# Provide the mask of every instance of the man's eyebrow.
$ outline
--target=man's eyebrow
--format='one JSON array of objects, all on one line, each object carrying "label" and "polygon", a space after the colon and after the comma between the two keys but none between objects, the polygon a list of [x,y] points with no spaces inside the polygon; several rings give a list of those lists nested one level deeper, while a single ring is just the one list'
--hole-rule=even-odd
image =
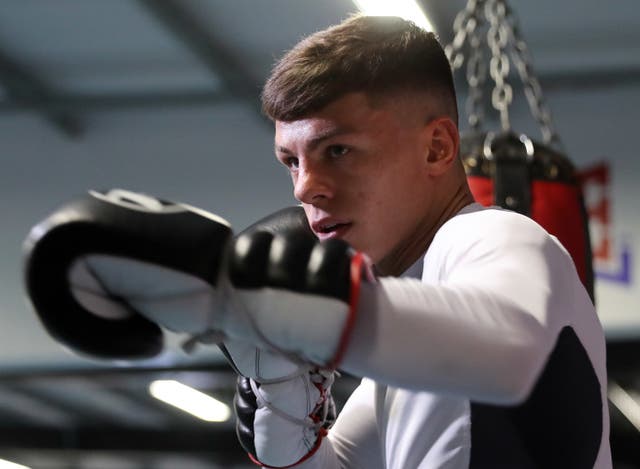
[{"label": "man's eyebrow", "polygon": [[285,147],[275,145],[274,149],[275,153],[282,153],[291,155],[292,153],[290,150]]},{"label": "man's eyebrow", "polygon": [[[349,134],[354,132],[354,129],[342,127],[333,127],[325,130],[319,133],[312,138],[307,142],[305,150],[312,151],[316,149],[322,142],[338,136]],[[287,148],[279,145],[275,145],[275,151],[280,153],[289,154],[293,154],[293,152]]]}]

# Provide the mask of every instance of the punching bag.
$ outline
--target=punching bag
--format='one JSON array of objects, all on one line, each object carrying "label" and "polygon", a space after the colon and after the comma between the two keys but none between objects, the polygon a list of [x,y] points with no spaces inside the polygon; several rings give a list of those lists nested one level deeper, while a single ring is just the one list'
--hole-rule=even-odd
[{"label": "punching bag", "polygon": [[580,183],[575,167],[566,156],[542,144],[512,133],[506,133],[495,136],[488,134],[465,134],[461,140],[460,152],[465,168],[469,185],[475,200],[484,206],[497,205],[529,216],[557,238],[570,253],[581,279],[592,299],[594,284],[591,248],[587,216]]}]

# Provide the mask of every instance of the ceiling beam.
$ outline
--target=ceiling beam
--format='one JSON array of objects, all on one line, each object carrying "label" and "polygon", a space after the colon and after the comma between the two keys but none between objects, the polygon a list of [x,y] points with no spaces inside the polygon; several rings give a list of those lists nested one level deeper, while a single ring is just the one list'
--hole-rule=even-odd
[{"label": "ceiling beam", "polygon": [[640,339],[627,339],[619,340],[609,339],[606,344],[607,356],[607,369],[612,378],[626,378],[630,376],[638,376],[640,373]]},{"label": "ceiling beam", "polygon": [[[543,91],[552,90],[562,91],[566,89],[572,91],[606,89],[640,86],[640,67],[634,66],[622,66],[618,67],[589,68],[572,70],[545,71],[536,74]],[[464,71],[458,70],[454,75],[456,89],[465,94],[468,87],[465,73],[466,65]],[[522,92],[522,82],[518,74],[514,72],[507,78],[514,89],[514,95]],[[485,85],[489,90],[493,89],[494,84],[491,78],[487,75]]]},{"label": "ceiling beam", "polygon": [[25,111],[57,112],[72,111],[98,111],[121,110],[152,108],[164,108],[208,106],[234,102],[235,98],[227,92],[195,91],[184,90],[175,92],[133,93],[85,94],[59,94],[44,100],[32,100],[28,102],[4,101],[0,100],[0,111],[5,113]]},{"label": "ceiling beam", "polygon": [[184,8],[183,4],[175,0],[137,0],[141,4],[185,45],[203,64],[207,66],[215,77],[222,82],[223,86],[234,97],[245,102],[249,106],[263,119],[259,104],[260,83],[255,82],[242,67],[237,59],[220,45],[202,25],[193,13]]},{"label": "ceiling beam", "polygon": [[[36,111],[49,115],[117,110],[193,107],[212,106],[238,102],[238,97],[231,94],[229,90],[215,91],[187,90],[146,93],[142,92],[97,94],[58,94],[40,98],[33,97],[27,100],[0,99],[0,113],[12,113],[30,111]],[[592,70],[542,73],[539,77],[543,91],[561,91],[568,88],[573,91],[607,89],[630,86],[640,86],[640,68]],[[462,96],[466,91],[467,84],[463,77],[456,76],[456,86]],[[519,78],[512,80],[517,92],[522,93]]]},{"label": "ceiling beam", "polygon": [[584,90],[604,88],[615,88],[627,86],[636,86],[640,85],[640,67],[631,65],[626,66],[608,67],[586,69],[575,71],[550,71],[540,74],[540,80],[543,90],[549,89],[560,90],[566,89],[579,90]]},{"label": "ceiling beam", "polygon": [[11,426],[0,426],[3,437],[1,445],[3,449],[12,448],[34,449],[38,450],[61,449],[72,451],[156,451],[186,453],[195,452],[207,452],[212,455],[223,456],[233,459],[246,455],[239,444],[233,427],[224,426],[220,428],[214,424],[203,424],[195,423],[189,426],[175,426],[169,429],[148,430],[125,427],[102,426],[98,427],[67,428]]},{"label": "ceiling beam", "polygon": [[18,64],[0,50],[0,82],[8,98],[7,103],[17,105],[29,105],[35,103],[40,103],[39,110],[46,119],[59,130],[69,137],[76,138],[81,136],[84,131],[84,126],[78,117],[61,108],[55,110],[51,109],[47,110],[42,104],[56,99],[56,93],[37,76]]}]

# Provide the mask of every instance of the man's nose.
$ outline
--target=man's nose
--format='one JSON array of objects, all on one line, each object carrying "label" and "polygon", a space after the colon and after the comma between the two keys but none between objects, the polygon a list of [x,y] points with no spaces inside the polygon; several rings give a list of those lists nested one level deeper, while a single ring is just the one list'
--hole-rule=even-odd
[{"label": "man's nose", "polygon": [[296,199],[303,203],[310,204],[317,203],[318,201],[331,198],[333,194],[332,184],[329,175],[323,172],[318,167],[301,166],[298,171],[297,177],[294,183],[294,195]]}]

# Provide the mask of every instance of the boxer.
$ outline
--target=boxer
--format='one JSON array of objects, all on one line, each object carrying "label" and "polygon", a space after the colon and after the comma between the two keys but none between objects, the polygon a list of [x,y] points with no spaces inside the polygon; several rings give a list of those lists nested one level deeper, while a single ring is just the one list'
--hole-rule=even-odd
[{"label": "boxer", "polygon": [[[44,224],[31,237],[27,279],[56,282],[70,308],[47,308],[58,300],[31,287],[30,297],[50,331],[63,342],[81,349],[91,347],[85,330],[108,331],[112,340],[141,338],[138,346],[105,346],[106,353],[144,354],[157,351],[157,328],[175,329],[222,343],[240,375],[236,404],[240,440],[254,461],[266,467],[339,468],[610,468],[604,334],[592,303],[565,248],[531,219],[515,213],[474,203],[458,153],[459,140],[455,91],[447,59],[435,36],[402,19],[357,16],[303,39],[277,63],[262,92],[263,110],[274,121],[276,158],[288,169],[309,229],[317,240],[257,231],[231,238],[231,228],[217,217],[189,208],[190,223],[156,222],[119,216],[106,221],[81,223],[88,231],[45,248],[49,231],[64,238],[69,231]],[[330,393],[336,367],[363,379],[333,423]],[[83,239],[92,247],[62,254],[62,267],[47,271],[40,252],[80,244]],[[255,373],[263,354],[270,361],[268,377]],[[72,232],[72,216],[56,218]],[[161,200],[145,204],[166,212]],[[109,240],[98,251],[94,240]],[[75,307],[78,315],[60,316]]]}]

